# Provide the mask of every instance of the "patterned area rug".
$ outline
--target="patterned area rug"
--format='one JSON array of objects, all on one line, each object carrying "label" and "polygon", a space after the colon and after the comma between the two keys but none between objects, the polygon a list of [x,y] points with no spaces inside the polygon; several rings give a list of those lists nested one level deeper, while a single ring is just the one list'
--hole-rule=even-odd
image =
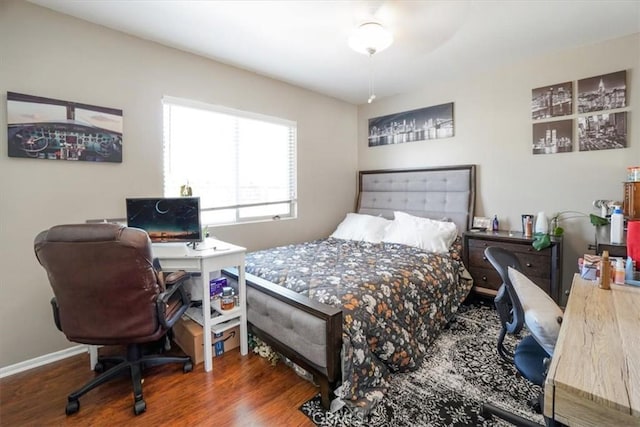
[{"label": "patterned area rug", "polygon": [[[496,418],[485,420],[480,414],[481,402],[488,402],[543,425],[543,417],[535,413],[528,407],[527,401],[539,395],[540,389],[517,374],[514,366],[503,361],[497,353],[496,346],[499,329],[499,322],[495,310],[486,306],[471,305],[461,307],[455,319],[450,322],[430,348],[422,367],[416,371],[393,375],[390,389],[385,398],[365,420],[359,419],[345,407],[334,413],[327,412],[321,407],[319,394],[299,408],[318,426],[493,426],[511,425]],[[507,335],[507,345],[512,347],[518,341]]]}]

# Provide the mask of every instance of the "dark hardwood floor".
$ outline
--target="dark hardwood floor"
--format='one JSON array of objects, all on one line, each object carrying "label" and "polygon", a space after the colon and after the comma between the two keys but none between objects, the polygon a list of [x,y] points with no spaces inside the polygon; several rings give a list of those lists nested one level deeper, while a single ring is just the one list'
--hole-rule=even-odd
[{"label": "dark hardwood floor", "polygon": [[[134,416],[132,388],[129,377],[115,379],[96,388],[80,398],[80,411],[70,416],[65,415],[67,395],[83,385],[95,375],[89,368],[89,354],[80,355],[14,375],[0,380],[0,426],[75,426],[114,426],[118,425],[139,426],[314,426],[299,410],[299,406],[317,393],[318,389],[280,361],[275,367],[264,359],[250,352],[248,356],[241,356],[239,350],[233,349],[214,359],[212,372],[206,373],[203,364],[195,365],[193,372],[184,374],[180,363],[148,368],[144,374],[143,394],[147,405],[146,413]],[[109,349],[101,349],[101,355],[114,351]]]}]

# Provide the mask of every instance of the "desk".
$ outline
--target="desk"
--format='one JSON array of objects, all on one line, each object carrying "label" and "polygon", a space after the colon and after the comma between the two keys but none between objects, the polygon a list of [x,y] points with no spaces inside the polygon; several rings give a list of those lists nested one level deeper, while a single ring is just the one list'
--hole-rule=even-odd
[{"label": "desk", "polygon": [[610,291],[600,289],[595,282],[585,280],[575,274],[558,340],[545,382],[544,415],[570,426],[640,426],[640,287],[612,285]]},{"label": "desk", "polygon": [[[202,309],[203,315],[204,365],[207,372],[212,371],[212,342],[211,331],[220,332],[240,324],[240,353],[245,356],[248,352],[245,268],[245,248],[213,239],[207,239],[205,247],[211,249],[195,249],[187,248],[184,244],[172,245],[154,246],[153,253],[154,257],[158,258],[164,271],[171,271],[184,270],[188,272],[200,272],[202,279]],[[210,273],[215,272],[228,267],[238,267],[238,285],[239,307],[223,311],[219,308],[219,300],[214,301],[214,308],[220,315],[211,317],[211,302],[209,298],[209,285]],[[92,370],[97,360],[97,346],[89,346],[90,360]],[[221,327],[222,322],[226,325]]]}]

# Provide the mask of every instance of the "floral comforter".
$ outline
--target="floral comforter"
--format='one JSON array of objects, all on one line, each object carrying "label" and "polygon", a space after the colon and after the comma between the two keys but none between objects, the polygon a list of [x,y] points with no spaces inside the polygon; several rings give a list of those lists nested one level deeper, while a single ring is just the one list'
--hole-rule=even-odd
[{"label": "floral comforter", "polygon": [[246,271],[320,302],[343,309],[343,362],[342,373],[343,383],[337,393],[341,399],[366,414],[383,396],[390,373],[412,370],[420,366],[426,348],[437,336],[442,327],[448,322],[471,289],[471,281],[463,278],[464,269],[461,256],[462,244],[458,237],[448,254],[436,254],[406,245],[386,243],[375,244],[363,242],[330,238],[254,252],[247,255]]}]

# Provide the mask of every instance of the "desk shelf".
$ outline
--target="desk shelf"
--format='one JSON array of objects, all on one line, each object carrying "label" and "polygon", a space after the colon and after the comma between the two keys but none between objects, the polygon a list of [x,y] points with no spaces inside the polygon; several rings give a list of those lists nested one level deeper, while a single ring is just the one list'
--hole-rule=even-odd
[{"label": "desk shelf", "polygon": [[212,325],[211,329],[212,333],[217,334],[221,333],[234,327],[240,325],[240,318],[235,319],[225,322]]},{"label": "desk shelf", "polygon": [[221,305],[220,298],[211,301],[211,307],[217,314],[211,316],[211,321],[212,325],[215,325],[229,321],[229,320],[239,318],[241,315],[241,308],[237,307],[227,310],[222,310]]}]

